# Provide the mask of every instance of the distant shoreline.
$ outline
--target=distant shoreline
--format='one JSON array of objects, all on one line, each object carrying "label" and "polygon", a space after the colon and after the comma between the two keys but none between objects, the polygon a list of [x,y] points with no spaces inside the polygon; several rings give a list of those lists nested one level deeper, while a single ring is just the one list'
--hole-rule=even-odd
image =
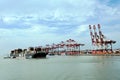
[{"label": "distant shoreline", "polygon": [[[85,54],[73,55],[63,55],[65,56],[120,56],[120,53],[116,54]],[[5,57],[8,58],[10,57],[4,56],[0,56],[0,58],[4,57],[5,60]],[[62,56],[62,55],[58,55],[61,56]]]},{"label": "distant shoreline", "polygon": [[120,56],[120,52],[119,54],[81,54],[78,56]]}]

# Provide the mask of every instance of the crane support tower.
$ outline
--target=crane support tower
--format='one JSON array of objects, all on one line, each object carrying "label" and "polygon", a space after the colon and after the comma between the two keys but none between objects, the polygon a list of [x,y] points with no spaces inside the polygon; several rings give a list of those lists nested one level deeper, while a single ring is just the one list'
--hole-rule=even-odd
[{"label": "crane support tower", "polygon": [[104,35],[101,30],[101,27],[99,23],[96,28],[96,25],[89,25],[90,34],[92,43],[94,49],[92,50],[92,54],[109,54],[113,53],[112,44],[115,44],[117,42],[113,40],[108,40]]}]

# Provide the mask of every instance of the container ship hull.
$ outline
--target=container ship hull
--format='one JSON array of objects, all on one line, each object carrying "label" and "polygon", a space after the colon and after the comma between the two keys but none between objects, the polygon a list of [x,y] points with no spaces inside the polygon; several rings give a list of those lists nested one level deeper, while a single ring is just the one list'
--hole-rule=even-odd
[{"label": "container ship hull", "polygon": [[34,58],[32,59],[39,58],[46,58],[47,54],[48,53],[42,52],[38,52],[40,53],[35,53],[29,54],[29,53],[25,55],[25,58],[27,59],[31,59]]}]

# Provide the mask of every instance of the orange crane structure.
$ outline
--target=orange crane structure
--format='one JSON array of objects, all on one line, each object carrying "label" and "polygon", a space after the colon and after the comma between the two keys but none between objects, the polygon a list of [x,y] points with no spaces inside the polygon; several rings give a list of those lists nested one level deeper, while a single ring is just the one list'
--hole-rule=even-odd
[{"label": "orange crane structure", "polygon": [[113,52],[112,45],[113,44],[115,44],[117,42],[113,40],[108,40],[103,34],[101,30],[101,27],[99,23],[97,26],[97,27],[94,25],[89,25],[90,34],[91,38],[92,44],[94,47],[94,49],[92,51],[93,54],[105,54],[112,53]]},{"label": "orange crane structure", "polygon": [[48,52],[49,53],[53,55],[55,54],[60,55],[64,55],[62,54],[69,55],[79,55],[81,51],[80,50],[80,46],[84,46],[84,44],[77,43],[76,41],[72,39],[69,39],[65,41],[61,41],[60,43],[56,44],[53,43],[52,45],[47,44],[45,47],[41,47],[42,51]]}]

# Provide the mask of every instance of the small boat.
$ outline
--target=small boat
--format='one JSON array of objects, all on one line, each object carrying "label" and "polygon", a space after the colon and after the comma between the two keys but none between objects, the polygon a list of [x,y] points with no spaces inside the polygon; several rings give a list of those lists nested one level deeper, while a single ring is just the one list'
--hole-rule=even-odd
[{"label": "small boat", "polygon": [[3,58],[5,59],[12,58],[8,55]]},{"label": "small boat", "polygon": [[5,59],[12,58],[8,56],[7,56],[3,58]]}]

